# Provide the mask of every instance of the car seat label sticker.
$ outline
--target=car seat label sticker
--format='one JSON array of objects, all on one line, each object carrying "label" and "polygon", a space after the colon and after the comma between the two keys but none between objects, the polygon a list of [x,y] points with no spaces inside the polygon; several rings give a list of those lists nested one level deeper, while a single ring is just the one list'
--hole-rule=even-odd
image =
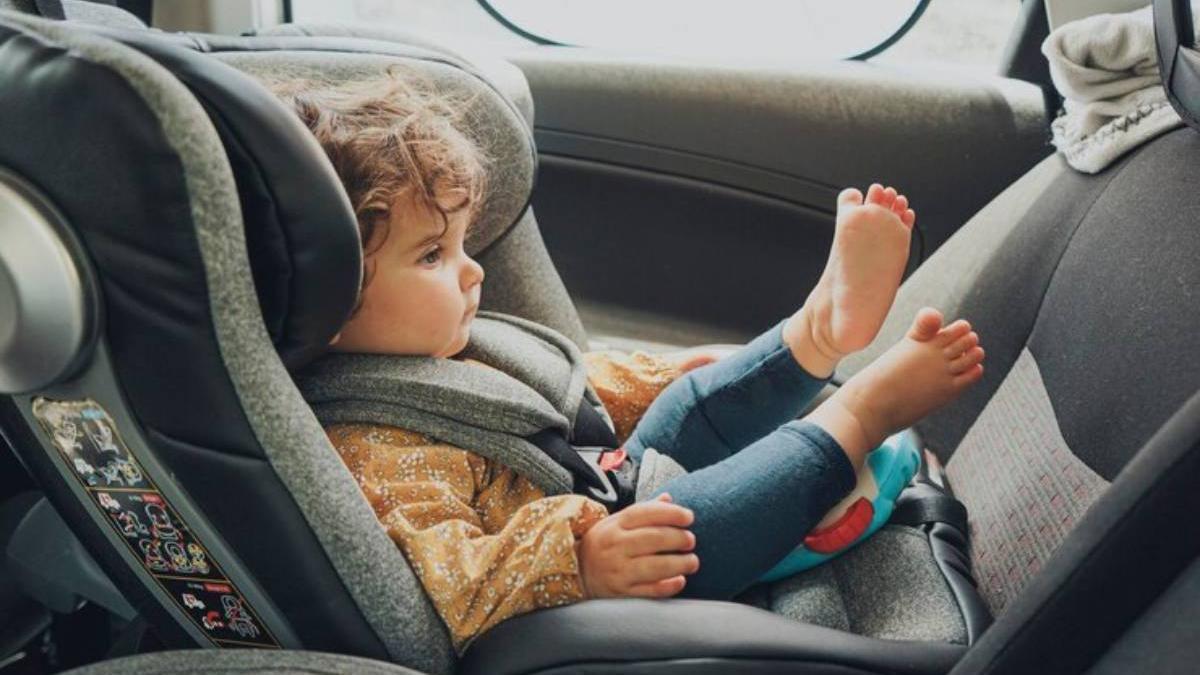
[{"label": "car seat label sticker", "polygon": [[41,426],[109,524],[159,585],[215,645],[231,647],[280,647],[242,595],[145,472],[118,433],[108,413],[93,400],[56,401],[40,398],[33,401],[32,411]]}]

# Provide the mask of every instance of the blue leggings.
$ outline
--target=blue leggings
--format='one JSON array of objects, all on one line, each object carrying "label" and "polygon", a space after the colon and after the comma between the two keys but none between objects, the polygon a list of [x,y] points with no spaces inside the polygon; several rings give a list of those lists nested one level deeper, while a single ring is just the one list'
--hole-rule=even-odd
[{"label": "blue leggings", "polygon": [[689,577],[680,597],[728,599],[748,587],[793,550],[819,521],[857,483],[853,467],[838,443],[820,427],[794,418],[825,384],[801,368],[782,339],[783,321],[729,357],[693,371],[674,382],[656,398],[623,447],[639,461],[648,447],[672,458],[690,472],[669,481],[656,493],[669,492],[673,502],[691,509],[696,517],[691,529],[696,536],[700,570]]}]

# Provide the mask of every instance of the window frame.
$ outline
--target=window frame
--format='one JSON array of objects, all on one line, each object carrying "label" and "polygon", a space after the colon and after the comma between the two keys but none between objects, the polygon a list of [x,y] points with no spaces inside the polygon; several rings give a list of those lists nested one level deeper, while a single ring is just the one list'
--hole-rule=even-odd
[{"label": "window frame", "polygon": [[[860,53],[843,58],[844,60],[857,61],[866,60],[883,52],[904,37],[923,15],[931,0],[917,0],[917,4],[907,19],[889,36],[877,45]],[[491,0],[476,0],[482,9],[495,20],[507,29],[523,38],[541,46],[574,47],[580,46],[554,40],[527,30],[518,25],[493,6]],[[290,0],[284,0],[286,6],[290,8]]]}]

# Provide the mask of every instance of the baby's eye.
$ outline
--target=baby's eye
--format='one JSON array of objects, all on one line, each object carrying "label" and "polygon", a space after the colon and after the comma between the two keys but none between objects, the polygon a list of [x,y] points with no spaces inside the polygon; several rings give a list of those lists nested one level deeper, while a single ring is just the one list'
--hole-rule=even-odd
[{"label": "baby's eye", "polygon": [[437,247],[429,251],[421,258],[421,262],[430,265],[436,264],[441,259],[441,248]]}]

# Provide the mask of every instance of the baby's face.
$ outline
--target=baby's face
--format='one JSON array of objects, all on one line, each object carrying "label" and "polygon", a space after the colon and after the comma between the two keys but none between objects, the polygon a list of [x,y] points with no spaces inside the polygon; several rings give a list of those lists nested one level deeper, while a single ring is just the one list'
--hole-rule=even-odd
[{"label": "baby's face", "polygon": [[469,218],[466,212],[453,213],[445,220],[405,199],[392,207],[390,221],[375,231],[376,240],[368,245],[367,269],[374,270],[364,290],[360,309],[344,327],[333,349],[350,352],[450,357],[462,350],[468,343],[470,324],[478,308],[484,273],[482,267],[464,252],[463,243]]}]

